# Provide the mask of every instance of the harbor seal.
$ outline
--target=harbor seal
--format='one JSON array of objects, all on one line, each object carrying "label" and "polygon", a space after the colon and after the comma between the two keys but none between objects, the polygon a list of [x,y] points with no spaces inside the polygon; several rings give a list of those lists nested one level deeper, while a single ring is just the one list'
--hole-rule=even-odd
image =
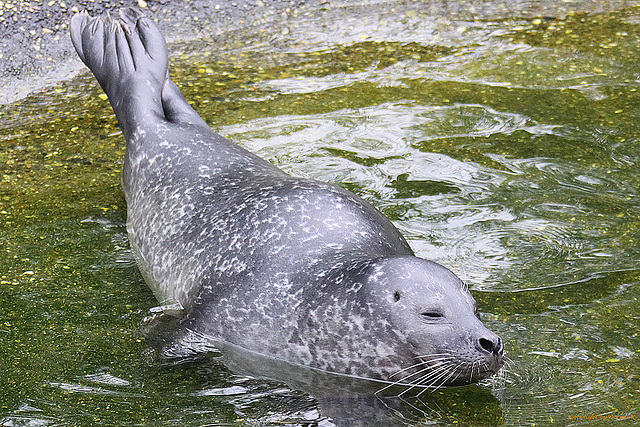
[{"label": "harbor seal", "polygon": [[72,45],[107,94],[127,143],[122,182],[127,204],[127,227],[130,243],[143,276],[162,306],[178,307],[181,314],[179,344],[188,345],[187,337],[194,334],[214,342],[225,342],[260,354],[322,371],[413,387],[436,387],[467,384],[495,374],[504,364],[503,342],[479,320],[474,299],[459,278],[439,264],[416,257],[406,241],[390,221],[366,201],[340,187],[313,180],[293,177],[214,132],[187,102],[169,76],[166,42],[153,21],[130,8],[114,16],[91,17],[85,13],[76,14],[71,21]]}]

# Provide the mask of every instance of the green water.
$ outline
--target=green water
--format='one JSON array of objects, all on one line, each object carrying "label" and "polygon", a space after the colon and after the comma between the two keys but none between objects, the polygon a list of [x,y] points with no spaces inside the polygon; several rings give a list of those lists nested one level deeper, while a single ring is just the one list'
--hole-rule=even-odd
[{"label": "green water", "polygon": [[[587,417],[609,415],[640,418],[639,319],[640,265],[640,7],[599,14],[563,14],[556,18],[517,17],[479,20],[424,15],[397,7],[329,20],[316,16],[289,21],[283,29],[250,29],[224,41],[208,39],[173,45],[172,74],[188,99],[214,129],[291,173],[337,183],[371,201],[399,227],[419,256],[435,260],[456,271],[471,287],[485,323],[504,338],[511,363],[497,381],[387,403],[409,424],[426,425],[431,422],[483,425],[610,425]],[[316,397],[274,381],[254,379],[229,371],[218,359],[169,367],[154,360],[138,326],[156,303],[136,268],[126,237],[124,200],[119,186],[124,144],[111,110],[91,76],[85,75],[0,109],[0,227],[0,363],[0,425],[11,425],[330,425],[326,409]],[[355,420],[374,410],[356,400],[345,400]]]}]

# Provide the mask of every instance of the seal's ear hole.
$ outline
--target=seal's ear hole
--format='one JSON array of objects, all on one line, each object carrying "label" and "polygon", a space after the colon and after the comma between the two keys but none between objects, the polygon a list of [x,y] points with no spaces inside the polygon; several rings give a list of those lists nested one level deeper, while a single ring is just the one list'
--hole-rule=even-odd
[{"label": "seal's ear hole", "polygon": [[399,291],[395,291],[393,295],[395,303],[399,301],[401,296],[400,297],[400,293]]}]

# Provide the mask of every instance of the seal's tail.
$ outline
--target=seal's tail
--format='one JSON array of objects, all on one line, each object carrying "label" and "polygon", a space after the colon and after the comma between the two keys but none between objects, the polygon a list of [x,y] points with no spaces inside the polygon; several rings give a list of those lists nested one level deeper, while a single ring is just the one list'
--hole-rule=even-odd
[{"label": "seal's tail", "polygon": [[164,38],[152,20],[143,16],[139,11],[130,8],[121,10],[116,17],[108,13],[100,17],[91,17],[85,12],[77,14],[72,18],[70,28],[72,42],[80,58],[91,70],[106,94],[125,133],[130,132],[152,119],[161,119],[175,122],[204,123],[184,98],[169,77],[167,47]]}]

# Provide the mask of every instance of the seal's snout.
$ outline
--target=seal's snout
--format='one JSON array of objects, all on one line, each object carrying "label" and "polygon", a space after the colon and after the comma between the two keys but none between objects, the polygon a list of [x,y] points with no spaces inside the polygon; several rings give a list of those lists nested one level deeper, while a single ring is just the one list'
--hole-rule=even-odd
[{"label": "seal's snout", "polygon": [[477,345],[478,349],[485,354],[485,367],[490,375],[499,371],[504,364],[504,347],[502,339],[498,336],[490,332],[477,340]]}]

